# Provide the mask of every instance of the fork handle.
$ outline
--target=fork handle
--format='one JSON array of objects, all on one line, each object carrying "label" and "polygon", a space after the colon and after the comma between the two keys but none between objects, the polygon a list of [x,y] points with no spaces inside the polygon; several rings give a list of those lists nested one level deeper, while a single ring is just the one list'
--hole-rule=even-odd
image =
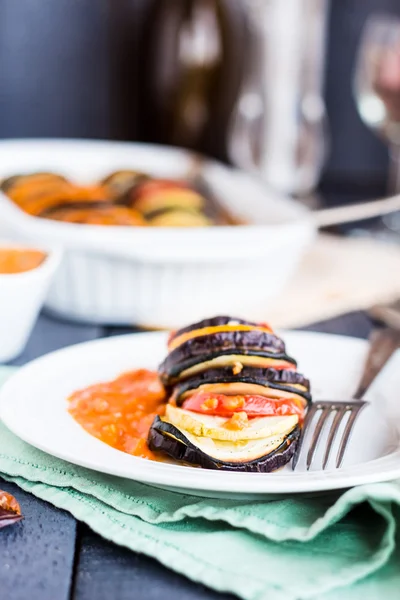
[{"label": "fork handle", "polygon": [[372,383],[394,353],[400,346],[400,332],[389,328],[375,329],[370,336],[370,341],[369,350],[362,375],[357,389],[353,396],[354,399],[358,400],[362,398]]},{"label": "fork handle", "polygon": [[318,228],[365,220],[374,217],[386,215],[400,210],[400,194],[388,198],[332,208],[321,209],[311,214]]}]

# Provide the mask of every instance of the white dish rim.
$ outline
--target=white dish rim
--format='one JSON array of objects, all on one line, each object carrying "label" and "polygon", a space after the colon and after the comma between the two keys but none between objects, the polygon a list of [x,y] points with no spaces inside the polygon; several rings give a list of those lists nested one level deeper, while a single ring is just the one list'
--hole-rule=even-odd
[{"label": "white dish rim", "polygon": [[[168,255],[168,261],[187,262],[224,262],[234,260],[247,260],[261,255],[264,245],[265,236],[283,236],[288,239],[298,230],[306,230],[311,240],[315,232],[315,225],[309,209],[281,193],[266,187],[266,192],[291,208],[292,217],[280,223],[266,224],[248,224],[237,226],[215,226],[208,228],[186,228],[166,227],[154,228],[99,226],[64,223],[35,218],[25,213],[0,190],[0,204],[5,218],[23,234],[36,236],[48,240],[53,244],[72,248],[146,260],[162,260]],[[63,139],[29,139],[20,138],[0,141],[0,151],[12,147],[40,148],[51,152],[51,148],[62,147],[70,148],[74,146],[91,151],[111,149],[118,151],[124,149],[144,153],[155,152],[159,155],[172,156],[177,160],[187,160],[194,153],[181,148],[136,142],[117,142],[105,140]],[[205,158],[204,168],[217,170],[246,178],[254,185],[265,186],[261,179],[237,169],[208,158]]]}]

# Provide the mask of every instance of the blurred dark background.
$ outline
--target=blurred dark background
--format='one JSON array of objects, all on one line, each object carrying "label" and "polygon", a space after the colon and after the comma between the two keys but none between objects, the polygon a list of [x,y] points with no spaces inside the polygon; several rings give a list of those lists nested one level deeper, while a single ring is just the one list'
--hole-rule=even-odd
[{"label": "blurred dark background", "polygon": [[[148,55],[143,50],[154,0],[0,0],[0,137],[77,137],[159,141],[148,102],[142,100]],[[356,49],[365,19],[372,11],[388,11],[400,14],[400,0],[332,0],[330,11],[325,93],[330,125],[331,146],[329,159],[324,171],[322,186],[339,189],[354,185],[367,195],[373,195],[384,189],[387,170],[387,150],[361,122],[357,114],[351,91],[351,81]],[[221,105],[219,118],[212,128],[212,134],[204,142],[202,150],[220,159],[226,159],[225,133],[228,114]],[[233,10],[233,20],[240,14],[241,0],[225,0]],[[236,60],[239,69],[243,49],[238,47]]]}]

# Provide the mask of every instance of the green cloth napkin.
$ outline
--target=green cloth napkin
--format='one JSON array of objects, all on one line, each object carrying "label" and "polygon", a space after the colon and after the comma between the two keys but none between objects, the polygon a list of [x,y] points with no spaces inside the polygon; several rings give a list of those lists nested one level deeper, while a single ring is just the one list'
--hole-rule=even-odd
[{"label": "green cloth napkin", "polygon": [[[246,600],[334,600],[341,597],[347,600],[375,600],[381,596],[387,600],[400,598],[400,552],[399,547],[400,483],[366,485],[338,494],[261,499],[256,501],[243,500],[205,499],[166,491],[84,469],[54,458],[24,443],[0,424],[0,474],[25,490],[69,512],[104,537],[116,543],[153,557],[166,566],[215,590],[231,592]],[[2,368],[0,372],[0,382],[10,374],[11,369]]]}]

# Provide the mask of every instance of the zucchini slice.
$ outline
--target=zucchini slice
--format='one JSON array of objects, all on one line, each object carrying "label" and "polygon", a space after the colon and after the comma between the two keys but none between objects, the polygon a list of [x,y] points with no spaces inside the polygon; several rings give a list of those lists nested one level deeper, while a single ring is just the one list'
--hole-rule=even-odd
[{"label": "zucchini slice", "polygon": [[233,471],[258,472],[266,473],[281,468],[290,461],[295,451],[300,429],[297,424],[288,435],[271,437],[264,440],[253,440],[236,444],[229,442],[215,442],[209,438],[197,437],[182,431],[173,425],[156,417],[149,432],[148,443],[151,450],[160,451],[177,460],[182,461],[205,468]]},{"label": "zucchini slice", "polygon": [[264,439],[270,437],[287,435],[298,424],[298,415],[278,416],[266,416],[253,418],[249,420],[247,425],[241,429],[237,430],[233,430],[226,426],[230,422],[230,417],[213,416],[182,409],[169,404],[166,407],[166,412],[164,420],[170,423],[178,428],[196,436],[208,437],[216,440],[237,442],[247,440]]}]

